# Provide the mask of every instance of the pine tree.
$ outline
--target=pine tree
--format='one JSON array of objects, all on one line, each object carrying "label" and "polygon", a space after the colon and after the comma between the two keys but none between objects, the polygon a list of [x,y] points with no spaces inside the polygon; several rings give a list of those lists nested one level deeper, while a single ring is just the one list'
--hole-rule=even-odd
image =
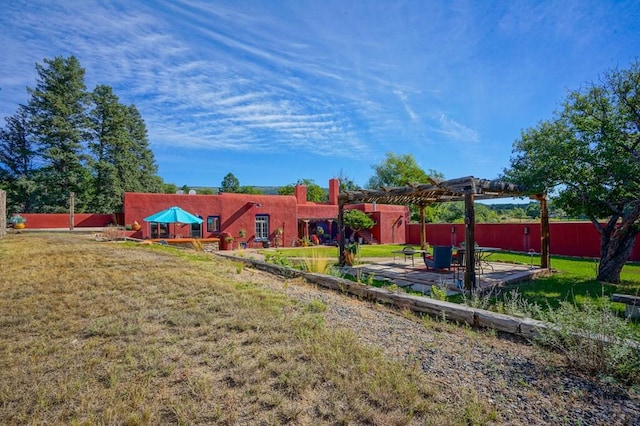
[{"label": "pine tree", "polygon": [[235,193],[239,191],[240,185],[239,181],[233,173],[229,172],[223,179],[221,183],[220,191],[227,193]]},{"label": "pine tree", "polygon": [[125,185],[125,191],[150,192],[163,192],[163,181],[158,175],[158,168],[152,151],[149,146],[148,135],[146,125],[139,111],[135,105],[131,105],[127,107],[126,120],[130,143],[129,148],[130,155],[134,162],[134,185],[131,187]]},{"label": "pine tree", "polygon": [[69,58],[57,57],[51,60],[44,59],[44,65],[36,64],[36,69],[38,76],[36,87],[27,89],[31,96],[28,107],[33,120],[34,134],[42,149],[41,153],[44,164],[40,174],[40,187],[41,205],[37,208],[43,212],[66,211],[68,197],[71,192],[76,193],[76,211],[83,212],[89,197],[89,189],[90,175],[84,165],[86,157],[84,146],[89,134],[87,114],[88,96],[84,81],[84,71],[75,56]]},{"label": "pine tree", "polygon": [[92,177],[92,195],[89,205],[89,210],[98,213],[110,213],[118,211],[122,206],[123,183],[119,177],[118,160],[118,153],[122,149],[121,145],[127,140],[128,134],[125,123],[126,119],[126,108],[121,105],[117,97],[109,86],[99,86],[92,92],[92,99],[95,105],[90,114],[90,118],[92,123],[93,137],[89,144],[92,157],[90,162]]},{"label": "pine tree", "polygon": [[7,202],[9,212],[31,212],[33,208],[33,195],[36,188],[34,163],[36,155],[29,127],[29,114],[25,107],[21,105],[15,115],[10,117],[6,118],[6,127],[0,130],[0,186],[6,190],[8,195]]},{"label": "pine tree", "polygon": [[95,106],[90,115],[94,136],[89,145],[92,154],[93,196],[90,205],[91,211],[109,213],[121,210],[124,192],[162,192],[162,181],[157,175],[157,169],[152,152],[149,148],[145,123],[135,106],[124,106],[109,86],[100,85],[93,91],[92,98]]}]

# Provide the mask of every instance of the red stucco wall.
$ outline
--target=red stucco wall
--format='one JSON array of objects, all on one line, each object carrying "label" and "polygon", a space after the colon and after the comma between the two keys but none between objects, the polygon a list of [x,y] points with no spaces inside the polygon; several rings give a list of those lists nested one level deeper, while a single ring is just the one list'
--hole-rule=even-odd
[{"label": "red stucco wall", "polygon": [[[63,228],[68,229],[70,225],[70,216],[68,213],[54,214],[43,214],[25,213],[20,215],[25,218],[27,222],[27,227],[31,229],[56,229]],[[103,227],[119,219],[113,215],[107,214],[78,213],[74,215],[74,227],[82,228],[83,227]]]},{"label": "red stucco wall", "polygon": [[407,237],[406,227],[409,217],[409,212],[408,207],[396,205],[378,205],[374,207],[372,204],[357,205],[359,209],[365,211],[374,220],[375,224],[371,231],[376,240],[383,243],[406,244],[406,235]]},{"label": "red stucco wall", "polygon": [[[550,248],[551,254],[583,257],[592,257],[596,258],[600,256],[600,235],[591,222],[551,222],[550,227]],[[476,224],[475,235],[477,243],[482,246],[497,247],[514,251],[527,251],[532,249],[540,253],[540,223],[510,223],[508,224]],[[453,245],[457,246],[464,241],[464,224],[426,224],[427,241],[432,245]],[[420,224],[410,224],[407,230],[407,239],[410,244],[420,244]],[[631,261],[640,261],[640,239],[637,240],[630,257]],[[451,232],[452,226],[457,232]],[[528,234],[524,229],[528,227]]]},{"label": "red stucco wall", "polygon": [[[284,229],[283,241],[287,241],[297,235],[297,223],[295,214],[296,208],[296,200],[294,196],[269,195],[253,195],[228,193],[213,195],[150,194],[146,193],[126,193],[124,201],[126,223],[131,223],[136,220],[143,225],[141,237],[146,238],[150,236],[149,224],[143,221],[144,218],[172,206],[178,206],[191,213],[202,217],[204,221],[203,226],[203,238],[218,237],[221,232],[230,233],[238,242],[240,229],[244,229],[248,232],[244,238],[248,243],[249,247],[260,246],[255,240],[255,216],[259,214],[269,215],[269,229],[270,239],[274,238],[275,231],[279,226]],[[207,216],[220,216],[220,232],[207,232],[206,227]],[[185,225],[182,229],[178,228],[175,232],[184,235],[189,235],[189,226]],[[170,232],[174,234],[173,225]]]}]

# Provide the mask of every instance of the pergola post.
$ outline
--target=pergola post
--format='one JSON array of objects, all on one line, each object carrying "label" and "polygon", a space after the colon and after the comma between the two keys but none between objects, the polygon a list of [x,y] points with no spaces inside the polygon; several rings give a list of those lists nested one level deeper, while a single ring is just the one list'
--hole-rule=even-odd
[{"label": "pergola post", "polygon": [[426,250],[426,233],[425,212],[425,207],[424,203],[419,205],[420,213],[420,244],[421,250]]},{"label": "pergola post", "polygon": [[549,218],[547,200],[545,194],[540,194],[536,196],[540,203],[541,236],[541,268],[545,269],[549,269],[551,267],[550,256],[550,237]]},{"label": "pergola post", "polygon": [[344,202],[339,202],[338,207],[338,225],[339,247],[339,265],[344,267],[345,263],[345,257],[344,253],[345,249],[345,236],[344,213]]},{"label": "pergola post", "polygon": [[476,281],[475,268],[475,212],[474,201],[475,197],[473,192],[465,193],[465,254],[464,252],[466,266],[464,278],[464,288],[470,291],[474,289]]}]

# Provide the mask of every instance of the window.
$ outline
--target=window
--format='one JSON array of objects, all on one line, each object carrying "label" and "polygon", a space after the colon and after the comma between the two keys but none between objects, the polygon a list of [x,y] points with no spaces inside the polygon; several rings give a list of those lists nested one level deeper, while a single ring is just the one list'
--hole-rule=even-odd
[{"label": "window", "polygon": [[219,232],[220,230],[220,216],[208,216],[207,219],[207,232]]},{"label": "window", "polygon": [[169,233],[168,224],[166,223],[162,223],[150,222],[149,227],[150,225],[150,234],[151,238],[169,238]]},{"label": "window", "polygon": [[202,224],[200,223],[192,223],[190,227],[190,234],[191,238],[201,238],[201,232]]},{"label": "window", "polygon": [[269,237],[269,215],[255,215],[255,241],[268,241]]}]

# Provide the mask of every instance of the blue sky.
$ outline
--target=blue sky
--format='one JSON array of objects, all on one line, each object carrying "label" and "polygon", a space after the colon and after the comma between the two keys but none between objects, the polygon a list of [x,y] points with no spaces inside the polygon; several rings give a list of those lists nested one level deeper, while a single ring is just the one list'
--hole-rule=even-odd
[{"label": "blue sky", "polygon": [[325,187],[329,178],[342,174],[363,186],[372,174],[372,165],[381,161],[387,152],[412,154],[423,169],[435,169],[449,178],[471,175],[482,178],[496,178],[509,163],[512,144],[523,130],[552,115],[568,91],[595,80],[608,68],[626,68],[640,54],[640,32],[637,28],[640,2],[595,0],[529,1],[351,1],[347,0],[177,1],[80,1],[0,0],[0,118],[11,116],[28,98],[26,87],[36,86],[35,63],[57,56],[75,55],[86,70],[86,86],[91,90],[98,84],[111,85],[123,104],[136,104],[148,127],[149,137],[163,180],[182,186],[218,186],[229,171],[244,185],[285,185],[306,177]]}]

